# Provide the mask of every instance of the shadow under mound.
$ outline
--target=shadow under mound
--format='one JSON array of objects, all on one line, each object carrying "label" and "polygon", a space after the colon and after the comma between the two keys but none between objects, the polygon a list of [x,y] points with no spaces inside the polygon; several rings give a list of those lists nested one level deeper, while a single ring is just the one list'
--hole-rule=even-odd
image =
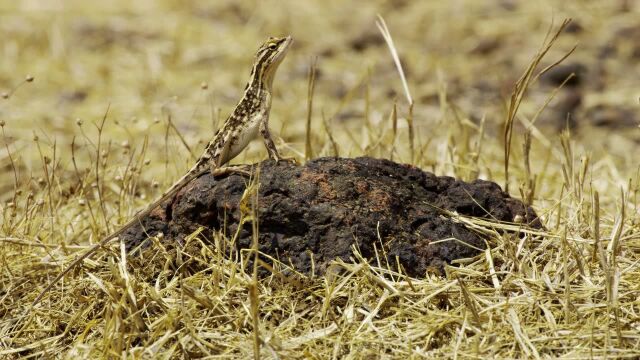
[{"label": "shadow under mound", "polygon": [[[542,227],[534,211],[504,192],[493,182],[478,180],[469,183],[444,176],[439,177],[411,166],[398,164],[391,161],[362,157],[353,159],[339,158],[320,158],[309,162],[302,166],[286,162],[265,161],[255,165],[261,167],[258,205],[259,221],[259,245],[260,251],[293,266],[298,271],[309,274],[314,263],[316,273],[322,274],[333,259],[340,258],[348,263],[355,245],[366,259],[374,259],[376,247],[380,255],[384,253],[392,269],[399,263],[407,274],[418,277],[424,276],[428,269],[442,271],[444,265],[456,259],[476,256],[485,246],[485,241],[477,233],[454,221],[440,209],[501,222],[513,222],[518,215],[532,228]],[[235,234],[240,220],[240,200],[248,182],[247,178],[236,173],[220,179],[207,174],[195,180],[171,201],[141,221],[146,231],[141,226],[133,228],[123,235],[129,248],[135,247],[149,236],[163,231],[166,240],[175,243],[201,226],[211,229],[224,230],[226,234]],[[238,250],[251,247],[252,225],[246,221],[239,233],[236,244]]]}]

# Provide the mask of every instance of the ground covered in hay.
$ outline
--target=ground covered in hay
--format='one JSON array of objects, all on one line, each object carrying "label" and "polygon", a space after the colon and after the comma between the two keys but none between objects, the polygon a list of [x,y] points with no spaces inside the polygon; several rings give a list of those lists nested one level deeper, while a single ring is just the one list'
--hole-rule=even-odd
[{"label": "ground covered in hay", "polygon": [[[640,5],[637,0],[528,3],[459,1],[443,2],[376,1],[345,4],[341,1],[179,2],[169,0],[97,3],[70,0],[0,3],[0,268],[0,358],[40,357],[95,357],[354,358],[636,358],[640,356],[640,295],[639,144]],[[170,246],[159,237],[150,238],[151,245],[132,253],[116,241],[60,281],[36,307],[29,306],[41,290],[76,257],[155,198],[187,169],[241,96],[255,50],[266,37],[290,34],[296,39],[275,80],[271,126],[281,152],[302,162],[324,156],[384,158],[469,182],[479,179],[494,181],[539,214],[543,230],[525,231],[517,225],[460,215],[460,223],[485,238],[488,249],[443,266],[444,274],[409,274],[376,256],[366,257],[354,246],[349,260],[335,259],[322,275],[286,272],[287,263],[253,261],[258,244],[242,251],[227,251],[234,235],[201,227]],[[267,157],[258,141],[236,159],[237,163],[255,163]],[[242,221],[258,224],[248,190]],[[393,42],[384,39],[378,14],[383,17]]]}]

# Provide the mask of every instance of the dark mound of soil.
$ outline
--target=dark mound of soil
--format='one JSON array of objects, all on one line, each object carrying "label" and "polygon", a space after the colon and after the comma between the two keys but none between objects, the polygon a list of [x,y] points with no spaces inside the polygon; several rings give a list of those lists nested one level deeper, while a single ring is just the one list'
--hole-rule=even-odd
[{"label": "dark mound of soil", "polygon": [[[462,225],[451,220],[440,208],[465,215],[510,222],[518,215],[530,226],[541,227],[534,211],[505,193],[493,182],[479,180],[469,183],[449,177],[439,177],[411,166],[398,164],[390,161],[363,157],[354,159],[334,158],[322,158],[311,161],[302,166],[286,162],[266,161],[255,165],[261,167],[258,206],[260,251],[272,256],[304,273],[311,273],[312,256],[316,273],[322,273],[333,259],[340,258],[349,262],[355,245],[365,258],[375,259],[374,245],[394,269],[399,263],[410,276],[424,276],[427,270],[442,270],[443,265],[455,259],[474,256],[485,247],[485,241],[476,233]],[[130,248],[158,232],[163,232],[168,241],[177,241],[201,226],[211,229],[221,229],[226,225],[226,234],[235,234],[240,220],[240,200],[248,182],[246,177],[236,174],[216,178],[207,174],[195,180],[174,199],[142,221],[146,232],[140,227],[131,229],[124,237]],[[236,243],[238,249],[251,248],[252,228],[251,222],[245,222]]]}]

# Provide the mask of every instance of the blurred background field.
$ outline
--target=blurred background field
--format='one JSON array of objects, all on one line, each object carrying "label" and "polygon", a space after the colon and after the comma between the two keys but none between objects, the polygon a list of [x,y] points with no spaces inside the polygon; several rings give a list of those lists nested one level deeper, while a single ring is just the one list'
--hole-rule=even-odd
[{"label": "blurred background field", "polygon": [[[108,1],[0,1],[0,93],[0,119],[3,123],[0,153],[0,205],[2,228],[0,311],[2,315],[0,353],[10,356],[37,354],[46,344],[63,351],[139,356],[170,347],[174,356],[224,354],[233,357],[251,356],[251,331],[231,321],[218,328],[228,347],[189,347],[183,324],[175,326],[169,340],[151,348],[163,334],[107,344],[97,337],[111,327],[99,312],[81,320],[98,323],[96,330],[84,326],[59,340],[76,304],[70,304],[54,319],[44,312],[33,316],[43,332],[15,325],[16,316],[35,296],[33,286],[42,287],[50,278],[28,270],[42,259],[63,244],[87,244],[92,238],[115,228],[184,173],[232,109],[242,95],[256,47],[269,36],[292,35],[295,42],[276,76],[270,125],[283,154],[305,160],[309,67],[317,63],[310,136],[311,156],[376,156],[414,164],[425,170],[470,180],[478,177],[505,185],[503,128],[513,87],[535,56],[550,29],[557,29],[565,18],[573,18],[537,69],[554,63],[577,46],[567,59],[531,84],[514,123],[509,191],[518,198],[534,185],[533,204],[555,240],[542,240],[550,250],[527,258],[528,270],[510,263],[507,255],[503,270],[513,272],[516,285],[497,292],[495,302],[480,299],[496,286],[486,279],[484,257],[466,271],[468,290],[451,279],[415,280],[427,293],[448,285],[449,295],[396,310],[407,317],[380,314],[374,319],[366,318],[380,297],[374,282],[346,282],[345,305],[328,321],[325,305],[314,304],[285,325],[272,321],[264,310],[265,356],[302,357],[418,356],[523,357],[639,356],[638,275],[639,247],[637,203],[640,133],[640,1],[368,1]],[[83,178],[88,183],[78,191],[78,175],[93,172],[100,123],[107,114],[100,136],[105,219],[86,220],[86,201],[99,201],[89,175]],[[414,153],[410,153],[407,100],[395,64],[375,23],[377,14],[384,16],[399,54],[413,101]],[[600,221],[601,241],[609,260],[592,261],[594,221]],[[474,306],[485,309],[485,325],[468,325],[469,296],[478,296]],[[251,163],[267,157],[258,140],[234,162]],[[213,301],[241,304],[247,293],[220,294]],[[530,170],[526,167],[523,146],[525,132],[531,131]],[[599,192],[600,218],[594,218],[593,194]],[[322,298],[328,284],[316,279],[314,290]],[[397,103],[398,133],[393,136],[392,109]],[[6,239],[49,245],[46,251]],[[291,302],[314,302],[298,291]],[[509,298],[517,304],[510,310],[500,308]],[[73,168],[71,145],[73,141],[78,171]],[[562,147],[561,131],[570,130]],[[279,304],[274,298],[264,298],[265,304]],[[573,255],[560,252],[567,243]],[[270,292],[268,284],[262,284],[262,295]],[[535,282],[538,291],[523,290]],[[568,231],[569,242],[558,239]],[[293,304],[281,306],[298,312]],[[196,319],[198,309],[188,308]]]},{"label": "blurred background field", "polygon": [[[430,161],[437,163],[435,133],[451,127],[446,113],[477,123],[485,116],[489,135],[499,134],[512,87],[541,44],[553,20],[558,24],[567,16],[574,19],[542,65],[549,65],[577,44],[578,48],[564,63],[575,66],[580,85],[563,89],[537,123],[551,143],[566,123],[569,109],[575,134],[589,138],[589,150],[602,157],[605,149],[628,169],[634,167],[628,158],[637,138],[640,31],[635,2],[568,2],[529,4],[508,1],[486,2],[361,2],[349,5],[341,2],[177,2],[165,1],[113,2],[98,5],[69,1],[3,3],[1,28],[0,89],[8,93],[29,74],[37,79],[3,101],[0,110],[10,144],[20,152],[25,177],[37,167],[32,158],[34,132],[50,145],[55,141],[63,158],[73,136],[79,133],[76,121],[97,122],[110,107],[104,139],[119,147],[125,142],[134,145],[145,133],[150,135],[151,149],[163,149],[168,115],[196,152],[208,141],[220,118],[224,120],[241,96],[256,46],[270,35],[292,34],[296,43],[278,75],[272,120],[273,129],[295,151],[302,153],[306,112],[307,71],[314,57],[319,58],[313,126],[317,147],[323,142],[322,112],[335,129],[343,156],[359,155],[373,137],[363,133],[365,90],[371,105],[366,116],[375,135],[389,131],[388,115],[396,98],[402,115],[406,115],[406,104],[400,81],[388,51],[374,23],[376,14],[385,16],[400,54],[415,105],[415,125],[420,143],[432,142]],[[530,119],[555,87],[535,84],[525,100],[521,113]],[[482,170],[499,176],[494,159],[480,159]],[[9,172],[3,172],[2,195],[5,200],[12,187]],[[179,175],[188,165],[170,158],[172,175]],[[254,146],[241,161],[263,157],[260,146]],[[171,155],[186,149],[170,137]],[[161,166],[153,166],[144,175],[161,176]],[[346,126],[356,138],[342,138]]]}]

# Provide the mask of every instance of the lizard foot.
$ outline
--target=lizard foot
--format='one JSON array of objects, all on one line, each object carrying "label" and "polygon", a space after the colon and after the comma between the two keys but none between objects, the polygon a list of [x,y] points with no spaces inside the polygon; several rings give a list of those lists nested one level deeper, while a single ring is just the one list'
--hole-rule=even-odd
[{"label": "lizard foot", "polygon": [[295,165],[298,165],[299,163],[295,157],[279,157],[275,158],[276,163],[280,162],[282,161],[291,163]]}]

